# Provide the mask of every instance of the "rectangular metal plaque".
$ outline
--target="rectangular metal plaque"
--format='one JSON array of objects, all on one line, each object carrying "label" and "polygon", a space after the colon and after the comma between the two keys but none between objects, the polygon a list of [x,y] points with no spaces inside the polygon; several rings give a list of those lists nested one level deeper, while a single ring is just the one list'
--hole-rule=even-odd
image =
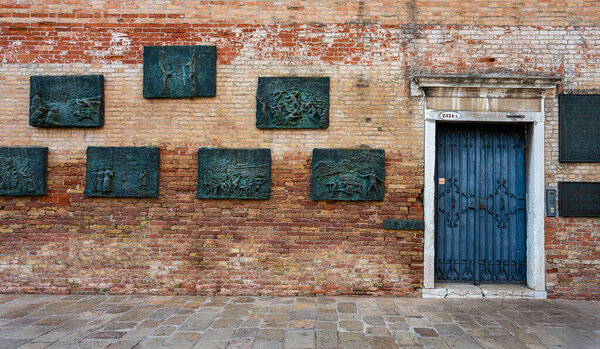
[{"label": "rectangular metal plaque", "polygon": [[158,147],[87,147],[87,154],[85,195],[96,197],[158,197],[159,151]]},{"label": "rectangular metal plaque", "polygon": [[546,189],[546,216],[549,217],[556,217],[556,190],[554,189]]},{"label": "rectangular metal plaque", "polygon": [[424,221],[418,220],[401,220],[387,219],[383,221],[383,229],[400,230],[424,230]]},{"label": "rectangular metal plaque", "polygon": [[104,123],[104,104],[103,75],[85,75],[83,76],[30,76],[30,92],[29,125],[37,127],[101,127]]},{"label": "rectangular metal plaque", "polygon": [[559,161],[564,162],[600,162],[600,95],[559,95]]},{"label": "rectangular metal plaque", "polygon": [[48,148],[44,147],[0,147],[0,195],[5,196],[38,196],[47,194],[46,181]]},{"label": "rectangular metal plaque", "polygon": [[381,149],[313,149],[312,166],[311,199],[316,200],[361,201],[376,201],[383,200],[385,189],[385,152]]},{"label": "rectangular metal plaque", "polygon": [[256,126],[261,129],[274,129],[278,128],[289,129],[296,129],[327,128],[329,124],[329,95],[330,81],[329,77],[259,77],[256,97],[257,101]]},{"label": "rectangular metal plaque", "polygon": [[600,217],[600,182],[559,182],[559,216],[566,216],[595,217]]},{"label": "rectangular metal plaque", "polygon": [[216,93],[216,65],[217,53],[216,46],[145,46],[143,53],[143,97],[148,98],[179,98],[202,97],[214,97]]},{"label": "rectangular metal plaque", "polygon": [[270,198],[271,168],[271,160],[270,149],[237,149],[215,148],[198,148],[198,178],[197,197],[203,199],[266,199]]}]

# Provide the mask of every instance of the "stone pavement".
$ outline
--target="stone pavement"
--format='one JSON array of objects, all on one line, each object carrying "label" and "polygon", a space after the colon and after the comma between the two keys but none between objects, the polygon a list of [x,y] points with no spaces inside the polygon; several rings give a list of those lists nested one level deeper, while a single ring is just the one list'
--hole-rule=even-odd
[{"label": "stone pavement", "polygon": [[263,349],[274,348],[422,348],[600,348],[600,302],[585,302],[550,300],[487,300],[355,297],[205,297],[179,296],[109,296],[103,295],[71,296],[0,295],[0,348],[259,348]]}]

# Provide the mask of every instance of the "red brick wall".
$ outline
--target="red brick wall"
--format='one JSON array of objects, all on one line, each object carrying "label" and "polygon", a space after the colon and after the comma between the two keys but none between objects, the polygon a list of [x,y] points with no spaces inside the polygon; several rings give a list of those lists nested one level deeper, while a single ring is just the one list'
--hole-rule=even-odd
[{"label": "red brick wall", "polygon": [[[0,198],[0,291],[57,292],[107,291],[114,292],[257,294],[417,294],[422,282],[423,232],[381,230],[385,218],[422,219],[423,155],[422,99],[408,96],[408,77],[414,74],[544,74],[564,77],[563,88],[573,92],[600,89],[600,10],[595,1],[518,1],[429,2],[419,1],[282,1],[278,3],[217,1],[189,2],[139,1],[4,1],[0,6],[0,126],[3,131],[0,145],[41,145],[49,147],[48,196],[40,198]],[[100,129],[39,129],[28,126],[29,75],[47,74],[99,74],[105,75],[106,125]],[[218,49],[217,98],[185,100],[146,100],[142,98],[142,46],[164,44],[215,44]],[[318,202],[310,200],[310,155],[314,147],[363,147],[386,149],[386,194],[383,202]],[[331,120],[329,130],[258,130],[255,126],[255,90],[258,76],[292,75],[331,76]],[[266,201],[196,200],[196,149],[201,146],[270,147],[273,156],[271,199]],[[108,199],[84,197],[85,148],[90,145],[155,145],[161,148],[160,190],[158,199]],[[551,297],[600,298],[598,221],[591,219],[547,219],[547,286]],[[556,187],[556,181],[582,177],[600,181],[600,165],[558,163],[556,98],[547,100],[547,185]]]}]

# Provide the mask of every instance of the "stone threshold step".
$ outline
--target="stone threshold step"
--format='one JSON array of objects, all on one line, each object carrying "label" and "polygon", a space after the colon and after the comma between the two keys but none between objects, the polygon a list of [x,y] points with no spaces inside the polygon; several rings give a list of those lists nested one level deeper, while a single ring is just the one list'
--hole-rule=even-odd
[{"label": "stone threshold step", "polygon": [[548,294],[544,291],[536,291],[529,288],[524,285],[496,284],[482,284],[478,286],[462,283],[436,283],[434,289],[422,289],[422,298],[468,298],[491,299],[546,299]]}]

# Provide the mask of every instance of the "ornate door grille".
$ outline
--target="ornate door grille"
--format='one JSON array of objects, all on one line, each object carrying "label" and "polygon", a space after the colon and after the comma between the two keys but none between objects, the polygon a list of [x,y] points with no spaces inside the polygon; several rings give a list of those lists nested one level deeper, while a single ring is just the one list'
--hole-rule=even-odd
[{"label": "ornate door grille", "polygon": [[525,179],[524,140],[525,126],[499,125],[473,126],[466,124],[440,124],[437,129],[436,146],[435,276],[437,280],[480,283],[523,283],[526,278],[526,223],[525,200],[526,196]]}]

